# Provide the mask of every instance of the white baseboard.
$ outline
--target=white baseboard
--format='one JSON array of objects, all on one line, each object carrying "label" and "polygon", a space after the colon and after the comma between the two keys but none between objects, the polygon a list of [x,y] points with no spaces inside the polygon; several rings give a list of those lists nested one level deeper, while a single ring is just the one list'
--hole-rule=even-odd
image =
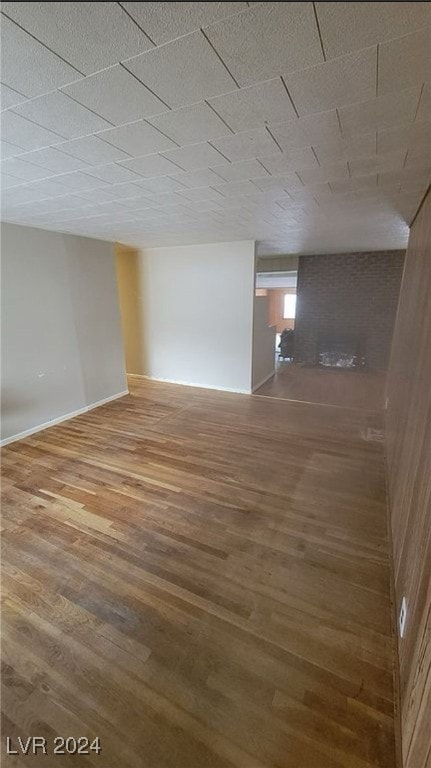
[{"label": "white baseboard", "polygon": [[0,441],[0,447],[5,446],[11,443],[19,440],[58,424],[85,413],[112,401],[129,394],[129,390],[125,390],[116,394],[115,394],[84,407],[31,428],[4,439]]},{"label": "white baseboard", "polygon": [[244,389],[225,387],[206,384],[188,382],[186,381],[155,377],[141,374],[131,374],[127,373],[126,376],[134,378],[139,378],[154,381],[198,388],[205,389],[230,392],[240,394],[251,394],[251,389]]},{"label": "white baseboard", "polygon": [[253,393],[258,389],[265,383],[275,375],[275,370],[274,370],[260,381],[260,382],[253,386],[252,390],[252,394]]}]

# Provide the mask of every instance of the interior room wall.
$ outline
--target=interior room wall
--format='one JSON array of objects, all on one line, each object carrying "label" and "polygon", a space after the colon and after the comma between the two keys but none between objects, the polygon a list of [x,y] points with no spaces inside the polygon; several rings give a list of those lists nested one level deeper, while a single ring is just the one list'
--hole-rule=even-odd
[{"label": "interior room wall", "polygon": [[295,362],[315,362],[318,333],[350,334],[359,336],[363,340],[368,366],[373,369],[385,370],[388,364],[390,348],[397,307],[404,260],[404,250],[368,253],[301,256],[299,260],[295,330]]},{"label": "interior room wall", "polygon": [[407,603],[407,618],[404,638],[399,638],[400,681],[403,759],[404,768],[427,768],[430,759],[429,742],[431,704],[431,257],[431,193],[429,193],[411,228],[387,380],[386,443],[390,508],[394,557],[394,569],[397,617],[405,595]]},{"label": "interior room wall", "polygon": [[252,372],[252,390],[254,391],[266,381],[274,374],[275,366],[275,338],[276,330],[274,326],[268,324],[269,308],[269,296],[263,296],[255,295],[254,303],[253,326],[253,349]]},{"label": "interior room wall", "polygon": [[298,271],[299,257],[295,255],[280,255],[282,256],[258,257],[256,261],[256,272],[276,272],[281,271],[283,272]]},{"label": "interior room wall", "polygon": [[128,246],[117,244],[115,249],[122,332],[123,336],[126,370],[135,374],[144,375],[146,371],[146,354],[144,346],[143,327],[141,317],[140,294],[140,286],[141,280],[140,276],[141,262],[139,250]]},{"label": "interior room wall", "polygon": [[2,223],[1,234],[2,258],[1,317],[2,364],[1,375],[2,399],[2,441],[6,442],[99,404],[127,393],[113,249],[112,244],[101,241]]},{"label": "interior room wall", "polygon": [[117,247],[117,262],[122,320],[125,331],[128,373],[144,375],[151,378],[199,386],[245,392],[251,391],[253,304],[254,284],[254,241],[237,242],[148,249],[133,253]]},{"label": "interior room wall", "polygon": [[294,329],[295,325],[295,318],[284,318],[284,298],[285,294],[296,294],[296,288],[268,288],[269,308],[269,324],[275,326],[277,333],[281,333],[285,329]]}]

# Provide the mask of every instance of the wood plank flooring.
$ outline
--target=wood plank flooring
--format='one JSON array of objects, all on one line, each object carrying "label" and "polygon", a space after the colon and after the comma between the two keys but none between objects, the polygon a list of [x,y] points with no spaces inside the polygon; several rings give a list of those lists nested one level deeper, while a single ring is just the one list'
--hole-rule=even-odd
[{"label": "wood plank flooring", "polygon": [[364,410],[382,410],[384,403],[384,398],[386,375],[385,371],[370,371],[365,373],[339,370],[328,370],[309,367],[285,361],[278,361],[275,375],[261,386],[255,393],[257,395],[346,407]]},{"label": "wood plank flooring", "polygon": [[[130,378],[131,395],[3,449],[3,598],[2,631],[3,766],[146,768],[394,768],[393,666],[384,471],[381,443],[367,439],[381,424],[381,415],[168,385]],[[4,757],[6,737],[46,736],[49,749],[55,736],[100,737],[101,755]]]}]

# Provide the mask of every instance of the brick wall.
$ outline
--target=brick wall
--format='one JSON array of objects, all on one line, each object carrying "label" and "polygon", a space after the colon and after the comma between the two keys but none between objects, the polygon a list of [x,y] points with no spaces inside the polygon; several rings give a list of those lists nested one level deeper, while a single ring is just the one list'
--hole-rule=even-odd
[{"label": "brick wall", "polygon": [[387,367],[402,275],[405,251],[388,251],[371,253],[301,256],[299,262],[297,294],[297,311],[295,325],[295,362],[316,362],[317,338],[319,333],[333,333],[358,335],[364,343],[367,362],[370,368],[383,369]]}]

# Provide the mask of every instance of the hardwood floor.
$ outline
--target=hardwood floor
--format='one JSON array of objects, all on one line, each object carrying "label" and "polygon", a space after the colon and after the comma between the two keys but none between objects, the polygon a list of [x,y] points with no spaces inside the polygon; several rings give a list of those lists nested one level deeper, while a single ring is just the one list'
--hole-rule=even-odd
[{"label": "hardwood floor", "polygon": [[131,378],[131,395],[2,449],[3,494],[3,697],[3,758],[5,737],[46,736],[50,750],[54,736],[100,737],[101,755],[4,758],[6,766],[98,766],[118,768],[395,768],[394,743],[391,617],[384,473],[382,444],[368,439],[381,425],[381,415],[160,384]]},{"label": "hardwood floor", "polygon": [[371,371],[366,373],[338,370],[325,370],[282,361],[277,363],[276,374],[259,388],[254,394],[283,399],[294,400],[366,410],[382,410],[384,403],[384,396],[386,376],[385,372],[379,371]]}]

